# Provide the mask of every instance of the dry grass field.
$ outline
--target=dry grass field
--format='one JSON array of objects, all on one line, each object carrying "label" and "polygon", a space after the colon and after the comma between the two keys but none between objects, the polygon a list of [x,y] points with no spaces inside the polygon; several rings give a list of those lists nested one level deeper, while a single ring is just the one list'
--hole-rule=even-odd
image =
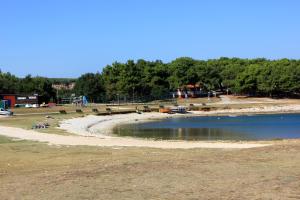
[{"label": "dry grass field", "polygon": [[75,113],[77,108],[78,109],[82,110],[82,112],[87,113],[92,113],[92,109],[95,108],[99,110],[99,112],[104,112],[107,106],[106,105],[96,104],[94,105],[90,105],[87,107],[83,107],[72,105],[68,105],[49,107],[31,108],[14,108],[12,111],[16,114],[22,115],[23,114],[41,114],[39,113],[48,114],[58,113],[60,110],[64,110],[68,113]]},{"label": "dry grass field", "polygon": [[15,141],[0,136],[0,199],[125,199],[264,199],[300,199],[300,142],[296,140],[292,141],[278,141],[276,145],[268,147],[243,150],[222,150],[204,149],[182,150],[167,150],[143,148],[116,148],[78,147],[69,147],[49,146],[44,144],[27,141]]}]

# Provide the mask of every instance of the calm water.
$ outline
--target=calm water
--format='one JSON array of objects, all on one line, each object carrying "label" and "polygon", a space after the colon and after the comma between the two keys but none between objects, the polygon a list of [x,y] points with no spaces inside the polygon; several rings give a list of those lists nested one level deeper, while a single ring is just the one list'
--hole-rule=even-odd
[{"label": "calm water", "polygon": [[169,139],[198,140],[263,140],[268,139],[291,138],[300,138],[300,114],[278,114],[274,115],[265,115],[243,116],[232,117],[228,116],[210,117],[200,117],[178,118],[171,118],[159,121],[155,121],[143,123],[127,125],[122,125],[114,129],[114,133],[121,136],[129,136],[146,138]]}]

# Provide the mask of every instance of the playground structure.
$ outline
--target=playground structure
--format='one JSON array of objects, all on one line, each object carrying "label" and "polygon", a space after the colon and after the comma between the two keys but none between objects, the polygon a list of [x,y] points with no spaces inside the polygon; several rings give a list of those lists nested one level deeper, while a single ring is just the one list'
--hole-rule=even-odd
[{"label": "playground structure", "polygon": [[85,96],[81,96],[77,97],[73,96],[75,97],[71,98],[71,103],[76,105],[77,106],[87,106],[88,104],[87,97]]}]

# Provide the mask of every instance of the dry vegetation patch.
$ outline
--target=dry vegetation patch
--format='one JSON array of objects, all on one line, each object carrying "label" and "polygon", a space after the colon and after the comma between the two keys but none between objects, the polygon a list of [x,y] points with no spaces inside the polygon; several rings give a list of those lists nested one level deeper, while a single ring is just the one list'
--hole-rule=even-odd
[{"label": "dry vegetation patch", "polygon": [[276,145],[268,147],[240,150],[220,150],[204,149],[182,150],[164,150],[145,148],[108,148],[86,147],[69,147],[49,146],[38,143],[22,141],[13,141],[1,136],[0,143],[0,182],[0,192],[2,199],[20,198],[25,199],[238,199],[242,197],[246,199],[288,199],[299,198],[300,178],[300,144],[299,140],[287,141],[277,141]]}]

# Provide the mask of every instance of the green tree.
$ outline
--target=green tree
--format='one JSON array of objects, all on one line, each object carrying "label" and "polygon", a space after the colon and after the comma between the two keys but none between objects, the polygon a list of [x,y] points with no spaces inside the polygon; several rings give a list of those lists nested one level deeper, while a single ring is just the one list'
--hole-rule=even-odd
[{"label": "green tree", "polygon": [[5,94],[12,93],[16,93],[19,83],[19,79],[15,76],[9,73],[2,73],[0,69],[0,94],[3,93],[1,94],[7,93]]},{"label": "green tree", "polygon": [[99,73],[93,74],[95,73],[88,73],[84,74],[77,79],[76,84],[74,90],[77,96],[78,95],[82,95],[87,96],[89,101],[92,102],[99,102],[103,100],[105,96],[104,81],[103,83],[102,75]]},{"label": "green tree", "polygon": [[239,74],[238,74],[236,82],[235,88],[238,93],[244,94],[255,95],[257,94],[258,84],[258,76],[260,76],[261,70],[260,71],[260,66],[256,64],[252,64],[252,65],[247,66],[243,72]]},{"label": "green tree", "polygon": [[175,90],[176,89],[183,86],[184,85],[197,83],[199,80],[199,78],[196,72],[195,67],[196,62],[194,59],[187,57],[180,57],[182,58],[178,58],[170,63],[169,66],[170,73],[169,82],[171,89]]},{"label": "green tree", "polygon": [[20,79],[20,83],[18,89],[19,93],[28,95],[29,94],[38,94],[44,100],[42,101],[49,102],[51,98],[52,99],[54,100],[56,97],[54,89],[52,88],[52,84],[50,80],[46,78],[42,77],[31,77],[31,75],[28,75],[24,78]]}]

